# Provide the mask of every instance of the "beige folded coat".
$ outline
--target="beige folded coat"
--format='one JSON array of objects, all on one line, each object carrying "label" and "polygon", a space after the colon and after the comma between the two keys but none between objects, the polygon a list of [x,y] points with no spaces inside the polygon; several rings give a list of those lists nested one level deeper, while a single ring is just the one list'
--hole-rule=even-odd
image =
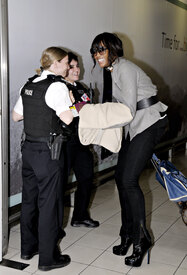
[{"label": "beige folded coat", "polygon": [[80,118],[79,123],[79,136],[80,142],[84,145],[95,144],[100,145],[104,147],[114,153],[118,153],[121,147],[122,135],[122,127],[129,123],[133,118],[129,108],[123,104],[119,103],[115,103],[111,102],[112,103],[94,104],[87,104],[80,110],[79,114]]}]

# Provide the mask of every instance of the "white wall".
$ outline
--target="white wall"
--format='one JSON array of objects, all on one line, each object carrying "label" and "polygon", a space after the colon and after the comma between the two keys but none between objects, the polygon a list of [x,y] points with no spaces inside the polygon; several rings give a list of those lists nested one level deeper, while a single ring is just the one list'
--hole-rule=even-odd
[{"label": "white wall", "polygon": [[12,90],[13,89],[17,90],[27,78],[30,75],[34,74],[34,69],[40,66],[39,61],[41,56],[41,52],[46,48],[53,45],[59,45],[77,52],[83,59],[84,66],[86,70],[84,76],[84,80],[88,82],[90,81],[91,58],[89,52],[91,42],[94,36],[99,32],[106,30],[111,31],[112,27],[111,23],[112,5],[113,1],[111,0],[94,1],[88,0],[35,0],[9,0],[9,33],[10,55],[10,73]]},{"label": "white wall", "polygon": [[[124,44],[125,53],[126,57],[138,64],[148,73],[163,92],[178,93],[180,90],[180,97],[186,94],[187,86],[186,69],[187,51],[169,49],[162,47],[162,32],[167,33],[167,37],[173,39],[176,34],[175,39],[180,40],[180,47],[183,47],[184,37],[187,42],[187,14],[185,10],[164,0],[67,0],[8,0],[9,24],[9,63],[10,95],[10,112],[17,99],[20,86],[31,76],[35,73],[35,69],[40,66],[39,61],[41,56],[41,52],[46,48],[53,45],[61,46],[69,50],[70,49],[78,54],[82,58],[84,75],[82,79],[88,86],[90,82],[101,92],[102,90],[102,71],[97,67],[91,75],[91,69],[93,65],[89,51],[91,43],[95,36],[100,33],[106,31],[118,33]],[[11,194],[19,193],[21,189],[21,179],[20,172],[21,158],[19,145],[22,126],[22,123],[15,124],[10,120],[10,158]]]},{"label": "white wall", "polygon": [[167,85],[172,86],[180,83],[181,86],[186,86],[186,77],[184,71],[186,70],[187,52],[162,48],[162,32],[167,33],[167,37],[173,38],[176,35],[175,39],[180,40],[180,47],[183,47],[184,36],[187,43],[187,11],[172,4],[164,0],[134,0],[132,1],[121,1],[121,8],[115,7],[113,18],[113,31],[120,33],[124,36],[124,46],[125,44],[125,39],[130,45],[130,49],[127,48],[127,57],[133,58],[145,63],[157,72],[164,80]]}]

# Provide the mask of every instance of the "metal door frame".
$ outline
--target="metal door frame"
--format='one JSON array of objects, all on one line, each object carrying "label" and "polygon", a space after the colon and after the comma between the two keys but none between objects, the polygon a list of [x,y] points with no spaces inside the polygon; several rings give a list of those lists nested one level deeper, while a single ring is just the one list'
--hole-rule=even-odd
[{"label": "metal door frame", "polygon": [[7,253],[8,245],[8,181],[9,183],[8,176],[8,168],[9,170],[8,159],[9,136],[8,132],[9,120],[8,95],[8,36],[8,7],[7,0],[0,0],[0,261],[2,261],[2,256]]}]

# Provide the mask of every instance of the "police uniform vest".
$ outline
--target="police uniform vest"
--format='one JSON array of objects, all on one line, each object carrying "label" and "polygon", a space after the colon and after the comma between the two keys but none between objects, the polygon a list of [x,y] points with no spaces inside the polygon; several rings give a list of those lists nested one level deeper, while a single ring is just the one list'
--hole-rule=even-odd
[{"label": "police uniform vest", "polygon": [[49,137],[50,133],[58,134],[62,133],[62,129],[55,111],[46,104],[45,99],[45,95],[49,86],[54,82],[59,81],[65,83],[61,76],[50,75],[45,79],[38,82],[31,82],[37,77],[37,75],[29,79],[28,82],[24,86],[21,91],[21,93],[23,104],[24,128],[25,134],[35,137]]},{"label": "police uniform vest", "polygon": [[88,91],[81,83],[77,82],[76,81],[76,86],[68,82],[66,82],[66,84],[69,90],[71,90],[73,94],[75,100],[75,104],[76,103],[80,101],[81,103],[82,99],[83,98],[81,98],[84,93],[88,95],[89,97]]},{"label": "police uniform vest", "polygon": [[[83,101],[81,97],[84,95],[82,94],[87,94],[89,98],[89,92],[80,82],[76,82],[76,85],[74,85],[68,82],[66,82],[66,86],[68,87],[69,91],[72,91],[73,95],[73,96],[75,100],[74,104],[78,102],[82,102]],[[72,125],[72,135],[74,135],[78,137],[78,129],[79,117],[75,117],[73,120]]]}]

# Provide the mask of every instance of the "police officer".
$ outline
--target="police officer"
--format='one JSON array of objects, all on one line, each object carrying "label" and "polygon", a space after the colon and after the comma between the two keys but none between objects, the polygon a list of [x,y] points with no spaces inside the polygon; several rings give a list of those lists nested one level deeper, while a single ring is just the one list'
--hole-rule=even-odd
[{"label": "police officer", "polygon": [[[61,80],[66,74],[69,67],[68,62],[68,55],[62,48],[54,47],[50,47],[43,51],[41,59],[42,72],[39,76],[31,78],[21,89],[20,96],[13,110],[13,121],[19,121],[24,119],[24,130],[26,137],[22,147],[22,171],[23,183],[22,198],[21,221],[21,258],[27,260],[31,259],[34,255],[39,253],[39,269],[45,271],[66,266],[71,262],[69,255],[61,255],[57,243],[66,234],[62,231],[63,217],[63,197],[64,175],[64,141],[66,138],[68,125],[73,121],[73,114],[69,108],[72,104],[67,87]],[[61,137],[59,144],[62,148],[59,159],[52,159],[50,149],[53,145],[58,137]]]},{"label": "police officer", "polygon": [[[74,206],[74,210],[71,222],[72,227],[86,227],[93,228],[99,226],[99,222],[91,219],[88,209],[89,204],[91,195],[91,191],[93,182],[93,156],[88,146],[83,146],[80,142],[78,135],[78,116],[74,120],[76,130],[67,143],[67,156],[68,172],[72,167],[75,174],[76,178],[78,182],[77,189],[75,193]],[[73,91],[73,95],[76,101],[87,101],[87,91],[82,84],[78,82],[80,73],[80,69],[79,65],[78,58],[74,53],[70,52],[68,53],[69,61],[69,69],[66,78],[68,88]]]}]

